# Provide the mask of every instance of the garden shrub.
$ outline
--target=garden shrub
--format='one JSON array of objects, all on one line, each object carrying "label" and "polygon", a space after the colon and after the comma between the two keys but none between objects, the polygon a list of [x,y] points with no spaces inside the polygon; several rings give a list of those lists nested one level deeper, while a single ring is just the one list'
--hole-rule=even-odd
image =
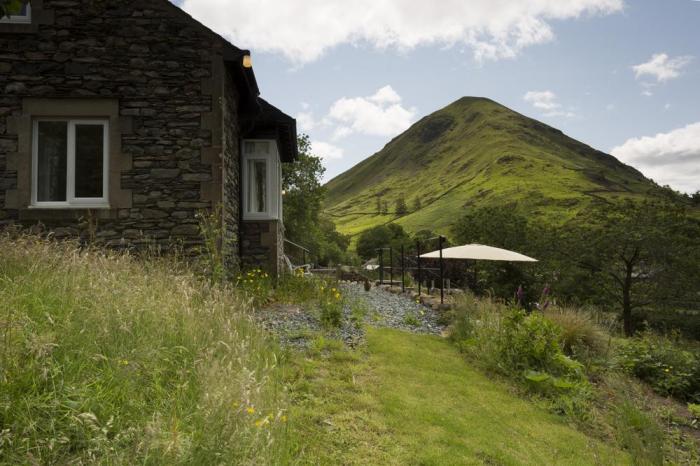
[{"label": "garden shrub", "polygon": [[268,273],[258,268],[239,274],[236,278],[235,285],[244,297],[248,298],[255,307],[265,304],[270,300],[273,292],[273,286],[272,279]]},{"label": "garden shrub", "polygon": [[329,328],[336,328],[341,326],[342,322],[344,302],[343,297],[339,289],[327,283],[323,283],[319,289],[318,302],[320,313],[320,319],[323,325]]},{"label": "garden shrub", "polygon": [[645,331],[632,338],[626,340],[621,343],[617,351],[617,362],[622,369],[649,384],[655,392],[665,396],[672,396],[681,400],[696,401],[700,400],[700,352],[681,340],[677,333],[667,337],[656,335],[649,331]]}]

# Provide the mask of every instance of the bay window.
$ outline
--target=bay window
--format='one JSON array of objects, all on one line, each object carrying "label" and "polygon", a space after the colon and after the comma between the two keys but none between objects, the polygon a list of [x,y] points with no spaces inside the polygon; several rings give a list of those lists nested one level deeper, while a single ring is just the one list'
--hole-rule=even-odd
[{"label": "bay window", "polygon": [[281,172],[280,161],[276,142],[272,140],[256,140],[243,140],[242,174],[243,186],[243,218],[252,220],[261,219],[282,219],[281,181]]},{"label": "bay window", "polygon": [[48,208],[108,208],[108,122],[104,120],[38,119],[33,122],[32,178],[32,206]]},{"label": "bay window", "polygon": [[10,4],[6,6],[7,12],[6,16],[0,18],[0,22],[13,23],[19,23],[24,24],[31,23],[31,7],[29,3],[22,3]]}]

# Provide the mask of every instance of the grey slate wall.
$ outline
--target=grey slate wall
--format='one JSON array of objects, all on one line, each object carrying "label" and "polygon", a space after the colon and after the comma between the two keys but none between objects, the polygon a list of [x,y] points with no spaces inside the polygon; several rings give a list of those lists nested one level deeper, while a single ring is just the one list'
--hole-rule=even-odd
[{"label": "grey slate wall", "polygon": [[[143,246],[155,244],[166,248],[178,243],[191,250],[201,243],[195,213],[222,202],[221,155],[225,148],[226,227],[237,244],[238,192],[237,98],[227,86],[224,136],[221,105],[224,83],[221,41],[197,27],[164,1],[32,0],[37,22],[30,31],[10,32],[0,24],[0,226],[15,223],[30,225],[40,222],[59,236],[78,235],[85,237],[95,227],[97,243],[113,246]],[[119,126],[121,134],[119,160],[110,210],[49,212],[27,209],[27,163],[26,124],[32,117],[26,113],[25,98],[65,99],[65,105],[70,108],[77,102],[89,106],[104,99],[118,102],[118,115],[110,121]],[[229,262],[235,265],[238,253],[235,244],[228,254]]]}]

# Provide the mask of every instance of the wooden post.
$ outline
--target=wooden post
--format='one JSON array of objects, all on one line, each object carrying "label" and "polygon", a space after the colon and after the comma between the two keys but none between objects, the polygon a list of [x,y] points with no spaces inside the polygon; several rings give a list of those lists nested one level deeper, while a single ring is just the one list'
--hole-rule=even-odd
[{"label": "wooden post", "polygon": [[441,234],[439,237],[440,260],[440,276],[441,304],[444,304],[444,275],[443,252],[443,244],[444,238]]},{"label": "wooden post", "polygon": [[405,249],[404,251],[404,246],[402,243],[401,248],[401,276],[402,288],[402,292],[405,292],[405,270],[404,255]]},{"label": "wooden post", "polygon": [[421,264],[421,255],[420,240],[416,241],[417,257],[418,280],[418,288],[419,298],[421,294],[422,277]]},{"label": "wooden post", "polygon": [[383,285],[383,249],[380,249],[379,252],[379,260],[380,264],[379,268],[380,272],[380,285]]},{"label": "wooden post", "polygon": [[390,247],[389,249],[390,261],[390,287],[393,287],[393,248]]}]

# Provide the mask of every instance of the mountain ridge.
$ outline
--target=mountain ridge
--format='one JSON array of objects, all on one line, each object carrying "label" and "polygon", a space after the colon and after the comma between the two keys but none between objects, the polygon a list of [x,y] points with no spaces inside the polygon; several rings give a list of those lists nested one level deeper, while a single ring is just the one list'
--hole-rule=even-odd
[{"label": "mountain ridge", "polygon": [[[621,162],[614,157],[568,136],[558,129],[518,113],[490,99],[482,97],[462,97],[449,105],[420,119],[407,130],[391,140],[379,151],[328,182],[325,209],[343,233],[355,234],[374,225],[396,222],[413,232],[426,229],[448,234],[455,219],[464,209],[482,206],[498,206],[516,209],[526,215],[554,223],[565,222],[582,209],[594,203],[613,202],[618,198],[645,198],[658,195],[662,189],[634,168]],[[394,206],[401,197],[408,204],[409,213],[397,216]],[[411,211],[416,198],[420,199],[421,209]]]}]

